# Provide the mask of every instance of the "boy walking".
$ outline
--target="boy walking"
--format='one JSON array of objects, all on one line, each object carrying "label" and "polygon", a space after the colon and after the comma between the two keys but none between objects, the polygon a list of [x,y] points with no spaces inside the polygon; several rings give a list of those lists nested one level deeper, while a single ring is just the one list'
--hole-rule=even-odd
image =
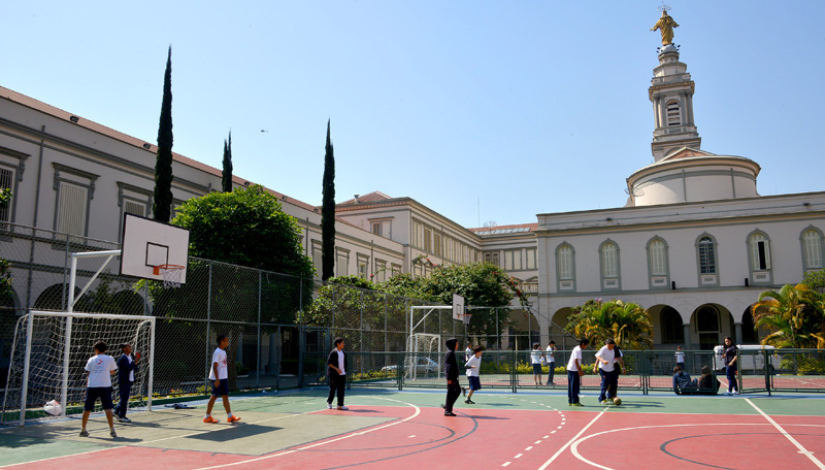
[{"label": "boy walking", "polygon": [[335,397],[336,393],[338,398],[337,405],[337,410],[348,410],[348,407],[344,406],[344,401],[346,381],[345,356],[343,349],[345,345],[344,339],[339,337],[335,339],[333,348],[328,357],[328,361],[329,393],[327,403],[329,409],[333,408],[332,402]]},{"label": "boy walking", "polygon": [[466,374],[469,382],[469,393],[465,401],[466,404],[476,404],[471,399],[474,392],[481,389],[480,379],[479,375],[480,369],[481,359],[483,348],[479,346],[473,350],[473,354],[465,363]]},{"label": "boy walking", "polygon": [[108,355],[104,354],[107,350],[107,344],[101,340],[94,344],[95,355],[88,360],[85,369],[88,373],[87,384],[87,394],[82,417],[82,429],[79,437],[88,437],[89,433],[86,429],[88,419],[99,397],[109,425],[111,437],[116,438],[117,436],[113,426],[113,417],[112,386],[111,377],[117,369],[114,359]]},{"label": "boy walking", "polygon": [[141,357],[140,353],[136,353],[133,361],[131,354],[132,352],[132,345],[125,343],[121,345],[122,354],[117,363],[120,402],[116,410],[116,415],[119,422],[124,423],[131,423],[130,419],[126,417],[128,406],[131,388],[135,380],[135,373],[138,368],[137,363]]},{"label": "boy walking", "polygon": [[685,354],[681,346],[677,346],[677,349],[675,353],[675,358],[676,366],[681,368],[683,371],[686,369],[685,364]]},{"label": "boy walking", "polygon": [[233,423],[242,419],[232,414],[228,395],[228,377],[227,356],[226,349],[229,344],[229,338],[223,335],[218,335],[217,340],[218,346],[213,354],[210,369],[209,380],[213,382],[212,394],[207,406],[206,414],[203,420],[204,423],[218,423],[219,421],[211,416],[211,412],[216,400],[220,395],[227,415],[227,423]]},{"label": "boy walking", "polygon": [[556,350],[555,341],[551,340],[548,345],[546,349],[546,361],[549,367],[548,377],[546,385],[555,385],[554,381],[555,367],[555,359],[554,354]]},{"label": "boy walking", "polygon": [[582,350],[586,348],[590,341],[584,337],[579,340],[579,345],[574,348],[567,366],[568,382],[568,402],[569,406],[585,406],[580,403],[579,397],[581,378],[584,373],[582,365]]},{"label": "boy walking", "polygon": [[445,375],[447,382],[447,394],[444,407],[444,416],[457,416],[453,411],[454,404],[461,392],[461,390],[458,379],[459,375],[459,369],[455,354],[457,348],[458,342],[456,338],[451,338],[446,341],[447,350],[444,361],[445,369]]}]

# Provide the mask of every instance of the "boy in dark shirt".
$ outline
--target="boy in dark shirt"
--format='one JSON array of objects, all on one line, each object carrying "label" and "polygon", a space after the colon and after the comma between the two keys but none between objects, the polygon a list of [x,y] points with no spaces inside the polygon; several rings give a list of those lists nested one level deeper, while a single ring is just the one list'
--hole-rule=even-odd
[{"label": "boy in dark shirt", "polygon": [[447,394],[444,409],[444,416],[456,416],[453,412],[453,405],[461,393],[461,390],[458,379],[459,375],[459,369],[455,354],[458,343],[457,338],[451,338],[446,341],[447,350],[444,361],[445,369],[445,376],[447,380]]}]

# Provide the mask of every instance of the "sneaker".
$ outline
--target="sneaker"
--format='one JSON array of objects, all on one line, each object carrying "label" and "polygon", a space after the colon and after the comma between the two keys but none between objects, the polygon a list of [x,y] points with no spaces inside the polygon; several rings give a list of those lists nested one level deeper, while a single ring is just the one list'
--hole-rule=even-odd
[{"label": "sneaker", "polygon": [[241,420],[241,418],[233,415],[232,417],[228,417],[227,420],[228,423],[233,423]]},{"label": "sneaker", "polygon": [[111,428],[110,431],[110,435],[112,438],[116,438],[118,437],[116,432],[114,428]]},{"label": "sneaker", "polygon": [[129,418],[125,417],[117,416],[117,418],[118,422],[123,423],[131,423],[131,421]]},{"label": "sneaker", "polygon": [[601,401],[600,400],[600,404],[605,405],[610,405],[614,404],[606,399]]},{"label": "sneaker", "polygon": [[346,406],[340,406],[336,408],[339,410],[346,411],[350,409]]},{"label": "sneaker", "polygon": [[728,391],[726,392],[725,393],[726,396],[731,396],[733,395],[732,392]]},{"label": "sneaker", "polygon": [[84,429],[80,431],[79,436],[80,437],[89,437],[90,434],[89,433],[87,430]]},{"label": "sneaker", "polygon": [[331,403],[327,403],[327,408],[329,409],[333,409],[333,405]]},{"label": "sneaker", "polygon": [[464,403],[469,404],[475,404],[475,402],[471,401],[473,400],[468,399],[464,401],[466,402]]},{"label": "sneaker", "polygon": [[740,392],[737,390],[733,392],[733,395],[740,395]]},{"label": "sneaker", "polygon": [[205,417],[203,420],[204,423],[210,423],[212,424],[219,423],[219,420],[218,420],[213,417],[209,416],[210,417]]},{"label": "sneaker", "polygon": [[445,411],[444,416],[454,417],[457,416],[455,413],[451,412],[449,412]]},{"label": "sneaker", "polygon": [[580,403],[574,403],[570,406],[582,407],[585,406],[579,402]]}]

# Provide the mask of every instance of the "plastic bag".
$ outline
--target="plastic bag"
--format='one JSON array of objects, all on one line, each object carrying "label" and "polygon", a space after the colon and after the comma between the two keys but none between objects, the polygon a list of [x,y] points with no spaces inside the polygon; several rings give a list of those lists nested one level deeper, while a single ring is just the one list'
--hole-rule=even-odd
[{"label": "plastic bag", "polygon": [[52,400],[47,402],[44,407],[44,411],[48,414],[52,416],[58,416],[62,414],[62,408],[60,404],[56,400]]}]

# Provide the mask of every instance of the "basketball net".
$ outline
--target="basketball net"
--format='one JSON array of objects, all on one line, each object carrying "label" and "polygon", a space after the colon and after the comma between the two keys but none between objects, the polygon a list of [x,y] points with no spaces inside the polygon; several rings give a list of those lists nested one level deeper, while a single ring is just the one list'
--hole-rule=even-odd
[{"label": "basketball net", "polygon": [[173,265],[166,264],[168,265],[160,265],[155,267],[154,270],[156,275],[162,275],[163,279],[163,288],[177,288],[181,287],[181,275],[185,266]]}]

